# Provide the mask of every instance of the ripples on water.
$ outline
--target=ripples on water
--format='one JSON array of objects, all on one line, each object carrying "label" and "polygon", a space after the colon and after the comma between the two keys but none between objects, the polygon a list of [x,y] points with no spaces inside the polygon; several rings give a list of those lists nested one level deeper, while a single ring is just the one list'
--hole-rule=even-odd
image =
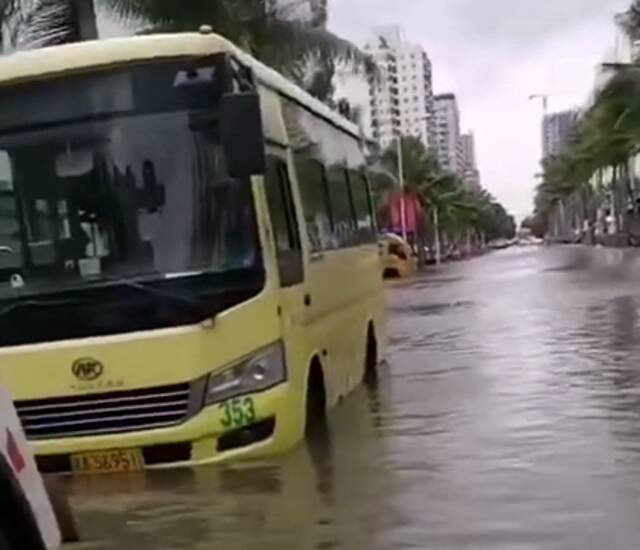
[{"label": "ripples on water", "polygon": [[638,329],[640,255],[633,251],[557,248],[511,250],[435,270],[412,282],[394,284],[387,290],[390,307],[390,355],[376,389],[361,388],[333,413],[327,437],[270,462],[175,472],[157,472],[141,478],[92,478],[73,481],[74,502],[88,542],[78,548],[187,549],[359,548],[636,550],[640,547],[640,336]]}]

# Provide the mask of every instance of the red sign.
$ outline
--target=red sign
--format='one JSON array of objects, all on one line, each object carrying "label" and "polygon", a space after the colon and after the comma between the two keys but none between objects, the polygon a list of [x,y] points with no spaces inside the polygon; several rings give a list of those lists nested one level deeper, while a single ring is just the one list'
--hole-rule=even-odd
[{"label": "red sign", "polygon": [[10,462],[15,472],[19,474],[26,467],[26,463],[23,455],[11,431],[8,429],[6,430],[7,444],[7,454]]},{"label": "red sign", "polygon": [[418,198],[411,194],[405,193],[404,196],[399,194],[393,197],[390,202],[390,216],[391,226],[394,232],[402,233],[402,205],[404,201],[404,223],[407,233],[415,233],[417,230],[424,213]]}]

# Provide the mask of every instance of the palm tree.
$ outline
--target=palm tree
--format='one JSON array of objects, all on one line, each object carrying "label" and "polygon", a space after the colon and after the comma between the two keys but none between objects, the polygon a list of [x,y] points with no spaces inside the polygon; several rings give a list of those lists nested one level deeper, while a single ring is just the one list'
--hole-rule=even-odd
[{"label": "palm tree", "polygon": [[[439,243],[442,238],[458,245],[463,241],[470,245],[472,239],[482,240],[481,235],[486,235],[491,238],[499,236],[512,236],[515,230],[515,225],[504,209],[484,190],[473,191],[468,189],[461,178],[455,174],[443,170],[437,160],[418,138],[408,136],[402,138],[401,152],[403,161],[405,188],[404,192],[418,198],[426,215],[425,226],[418,236],[419,242],[424,238],[426,229],[430,233],[432,242]],[[390,196],[399,194],[397,179],[393,176],[398,173],[398,157],[396,144],[392,144],[381,154],[380,163],[384,170],[377,169],[374,183],[383,217]]]},{"label": "palm tree", "polygon": [[142,33],[192,31],[207,23],[218,32],[269,65],[281,71],[324,101],[330,101],[333,92],[332,83],[336,59],[370,71],[375,70],[369,58],[353,44],[326,30],[327,0],[308,0],[311,16],[302,20],[289,10],[297,4],[287,4],[289,9],[272,0],[156,0],[6,0],[0,7],[0,18],[8,24],[14,42],[19,46],[28,47],[52,45],[97,38],[96,8],[104,9],[122,21],[139,23]]},{"label": "palm tree", "polygon": [[0,19],[9,30],[11,41],[15,47],[41,47],[98,38],[97,21],[94,0],[6,0],[0,6]]},{"label": "palm tree", "polygon": [[[401,144],[401,152],[402,156],[405,185],[408,189],[417,190],[442,172],[437,159],[432,153],[428,151],[420,139],[413,136],[403,136]],[[387,166],[392,173],[397,174],[399,169],[398,162],[397,143],[395,142],[382,152],[381,159],[383,165]]]},{"label": "palm tree", "polygon": [[620,20],[622,26],[632,40],[636,40],[640,38],[640,0],[634,0],[632,4],[625,14],[624,13]]},{"label": "palm tree", "polygon": [[[404,188],[400,191],[398,178],[399,170],[399,162],[397,142],[390,144],[378,158],[370,159],[370,163],[373,167],[372,179],[374,193],[381,227],[388,226],[391,202],[402,192],[404,196],[408,196],[417,200],[425,211],[429,208],[423,189],[441,170],[436,158],[429,153],[420,139],[412,136],[401,137],[401,150],[404,178]],[[418,220],[419,228],[415,236],[420,260],[424,256],[424,243],[426,219]]]},{"label": "palm tree", "polygon": [[[614,229],[617,233],[624,228],[622,213],[637,201],[636,190],[632,187],[629,172],[629,159],[637,153],[640,140],[640,106],[636,98],[640,95],[640,66],[632,64],[621,68],[597,95],[591,108],[583,114],[573,137],[563,154],[543,161],[544,180],[538,191],[536,207],[538,213],[550,217],[549,226],[556,229],[570,221],[580,224],[586,219],[595,224],[593,203],[596,195],[610,196],[610,206],[613,212]],[[604,177],[605,173],[609,175],[608,181]]]}]

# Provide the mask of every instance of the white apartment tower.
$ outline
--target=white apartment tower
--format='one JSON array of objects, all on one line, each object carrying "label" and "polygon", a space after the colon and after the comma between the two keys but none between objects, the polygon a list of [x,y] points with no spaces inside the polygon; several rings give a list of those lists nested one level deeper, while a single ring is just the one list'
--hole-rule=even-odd
[{"label": "white apartment tower", "polygon": [[543,155],[545,158],[562,153],[566,146],[576,126],[578,119],[578,112],[575,110],[568,110],[545,115],[543,122]]},{"label": "white apartment tower", "polygon": [[433,139],[435,135],[434,102],[432,82],[432,67],[429,58],[421,47],[407,42],[400,28],[393,26],[375,29],[373,38],[365,45],[364,50],[372,56],[379,70],[377,75],[369,76],[369,103],[368,132],[382,148],[386,148],[399,135],[412,135],[420,138],[427,147],[434,147]]},{"label": "white apartment tower", "polygon": [[458,103],[455,95],[451,93],[437,95],[435,98],[435,114],[437,136],[436,143],[436,149],[439,162],[444,169],[464,177],[465,167],[464,154],[461,137],[460,124],[460,117]]},{"label": "white apartment tower", "polygon": [[461,142],[464,162],[466,167],[470,168],[474,168],[476,165],[475,142],[474,136],[472,132],[470,132],[461,135]]},{"label": "white apartment tower", "polygon": [[477,165],[475,149],[475,138],[473,132],[469,132],[461,135],[461,143],[464,166],[463,178],[466,184],[471,188],[480,188],[480,175]]}]

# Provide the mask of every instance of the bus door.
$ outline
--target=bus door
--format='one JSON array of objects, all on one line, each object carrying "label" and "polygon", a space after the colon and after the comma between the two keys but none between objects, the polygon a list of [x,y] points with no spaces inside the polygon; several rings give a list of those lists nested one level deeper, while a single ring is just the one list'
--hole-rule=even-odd
[{"label": "bus door", "polygon": [[[308,339],[305,327],[306,306],[305,301],[305,280],[299,221],[296,212],[290,165],[287,161],[288,151],[284,148],[270,146],[268,149],[267,164],[265,176],[265,191],[274,235],[273,240],[275,245],[280,289],[279,313],[288,359],[305,356],[308,346]],[[294,369],[289,365],[289,378],[303,375],[304,368]],[[293,380],[298,384],[304,380]]]}]

